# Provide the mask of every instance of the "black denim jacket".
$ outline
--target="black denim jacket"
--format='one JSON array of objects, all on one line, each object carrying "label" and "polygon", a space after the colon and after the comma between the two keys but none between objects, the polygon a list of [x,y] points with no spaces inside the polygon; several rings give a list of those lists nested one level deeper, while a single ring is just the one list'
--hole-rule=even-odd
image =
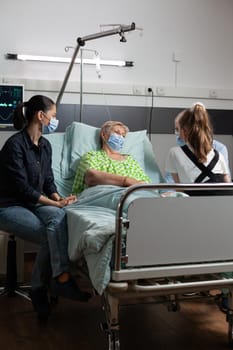
[{"label": "black denim jacket", "polygon": [[51,165],[52,161],[52,150],[49,141],[43,137],[40,138],[38,147],[33,144],[26,130],[26,128],[10,137],[6,142],[0,152],[0,207],[5,207],[11,205],[21,205],[28,206],[36,204],[41,194],[46,194],[49,198],[52,193],[57,192],[54,182],[54,178]]}]

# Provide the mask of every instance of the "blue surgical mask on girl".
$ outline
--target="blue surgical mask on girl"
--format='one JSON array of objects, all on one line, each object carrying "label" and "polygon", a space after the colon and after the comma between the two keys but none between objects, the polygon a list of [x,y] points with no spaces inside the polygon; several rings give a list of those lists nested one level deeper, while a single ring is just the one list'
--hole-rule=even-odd
[{"label": "blue surgical mask on girl", "polygon": [[185,141],[182,139],[181,139],[179,134],[176,134],[176,144],[181,147],[185,145]]},{"label": "blue surgical mask on girl", "polygon": [[120,152],[122,150],[124,143],[124,137],[121,135],[114,133],[112,133],[109,137],[108,142],[107,140],[107,145],[114,151]]},{"label": "blue surgical mask on girl", "polygon": [[43,134],[47,134],[55,132],[59,124],[59,120],[55,118],[51,118],[48,125],[43,125]]}]

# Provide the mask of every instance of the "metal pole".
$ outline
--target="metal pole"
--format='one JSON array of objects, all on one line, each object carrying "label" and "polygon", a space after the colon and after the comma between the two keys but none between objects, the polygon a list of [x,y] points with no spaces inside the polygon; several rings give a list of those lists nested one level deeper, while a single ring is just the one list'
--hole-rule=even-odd
[{"label": "metal pole", "polygon": [[63,95],[65,89],[75,61],[77,55],[79,50],[80,46],[84,46],[86,41],[88,41],[112,35],[118,34],[120,35],[126,32],[131,31],[136,29],[135,23],[133,21],[132,24],[127,26],[123,25],[121,25],[115,29],[104,31],[90,35],[82,37],[81,39],[80,36],[77,40],[77,46],[75,50],[69,66],[62,85],[59,93],[57,99],[56,103],[57,107],[59,105]]},{"label": "metal pole", "polygon": [[82,123],[82,117],[83,101],[83,51],[81,48],[80,53],[80,116],[79,120],[80,118],[80,123]]},{"label": "metal pole", "polygon": [[78,38],[79,43],[81,42],[85,42],[90,40],[97,39],[102,37],[109,36],[111,35],[124,33],[130,31],[135,30],[135,24],[134,22],[130,25],[126,26],[122,25],[118,27],[111,30],[104,31],[90,35],[86,36],[82,38]]},{"label": "metal pole", "polygon": [[70,63],[66,74],[62,85],[59,93],[57,98],[56,105],[57,106],[59,105],[63,95],[65,89],[70,75],[78,53],[79,51],[80,45],[79,42],[74,52]]}]

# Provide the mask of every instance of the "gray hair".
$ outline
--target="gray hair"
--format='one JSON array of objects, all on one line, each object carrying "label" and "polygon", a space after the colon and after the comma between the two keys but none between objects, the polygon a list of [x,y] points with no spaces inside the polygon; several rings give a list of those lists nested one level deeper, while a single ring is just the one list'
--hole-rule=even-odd
[{"label": "gray hair", "polygon": [[128,131],[129,133],[129,129],[126,125],[119,121],[106,121],[102,126],[100,131],[101,135],[103,133],[109,133],[111,130],[115,125],[119,125],[119,126],[123,127],[127,135]]}]

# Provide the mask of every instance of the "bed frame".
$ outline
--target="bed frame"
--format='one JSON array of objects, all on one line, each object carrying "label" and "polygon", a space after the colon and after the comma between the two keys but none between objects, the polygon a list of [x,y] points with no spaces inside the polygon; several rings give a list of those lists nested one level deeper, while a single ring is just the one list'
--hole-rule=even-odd
[{"label": "bed frame", "polygon": [[[210,291],[225,288],[229,289],[229,309],[227,313],[227,320],[229,325],[228,336],[229,343],[233,347],[233,302],[232,298],[233,278],[224,277],[222,273],[233,272],[233,218],[232,209],[233,205],[232,184],[201,184],[187,185],[183,184],[177,185],[159,184],[161,185],[138,185],[130,187],[121,198],[118,206],[116,218],[116,234],[114,267],[112,271],[111,281],[103,296],[103,301],[106,319],[104,327],[108,337],[109,350],[120,350],[119,323],[119,312],[121,303],[130,299],[144,302],[149,298],[153,297],[158,302],[166,303],[169,310],[175,311],[179,310],[179,302],[185,298],[184,294],[192,292],[198,292],[204,297],[211,297]],[[127,216],[123,215],[123,209],[125,201],[132,192],[146,189],[153,190],[171,189],[179,191],[191,190],[195,191],[214,190],[222,195],[208,196],[186,197],[172,198],[168,197],[158,198],[140,198],[133,201],[128,209]],[[226,195],[221,194],[224,188]]]},{"label": "bed frame", "polygon": [[[183,298],[183,294],[194,291],[200,292],[208,297],[208,291],[225,288],[229,289],[229,309],[227,313],[229,343],[233,346],[233,302],[232,298],[233,282],[232,274],[233,270],[233,190],[233,184],[207,184],[179,185],[159,184],[162,180],[161,175],[154,157],[153,149],[144,130],[130,134],[127,153],[131,154],[134,158],[140,155],[139,162],[143,151],[144,168],[154,185],[136,185],[127,189],[122,196],[116,212],[116,230],[110,234],[116,233],[115,242],[115,250],[111,280],[103,295],[103,301],[106,318],[105,327],[109,342],[109,350],[120,350],[119,323],[119,313],[121,304],[128,299],[145,302],[149,299],[167,304],[169,309],[175,311],[179,309],[179,303]],[[99,131],[95,128],[81,123],[74,122],[65,133],[46,135],[51,143],[53,150],[53,166],[54,174],[59,193],[64,196],[71,193],[73,180],[70,171],[74,169],[78,157],[91,149],[95,150],[99,148],[96,142]],[[180,197],[176,198],[168,197],[143,198],[135,199],[129,207],[126,216],[123,210],[126,201],[132,192],[146,190],[152,191],[156,190],[195,191],[201,191],[203,195],[196,197]],[[218,196],[206,196],[206,190],[218,191]],[[135,152],[135,145],[140,145]],[[229,273],[229,277],[221,273]],[[224,195],[221,190],[227,191]]]}]

